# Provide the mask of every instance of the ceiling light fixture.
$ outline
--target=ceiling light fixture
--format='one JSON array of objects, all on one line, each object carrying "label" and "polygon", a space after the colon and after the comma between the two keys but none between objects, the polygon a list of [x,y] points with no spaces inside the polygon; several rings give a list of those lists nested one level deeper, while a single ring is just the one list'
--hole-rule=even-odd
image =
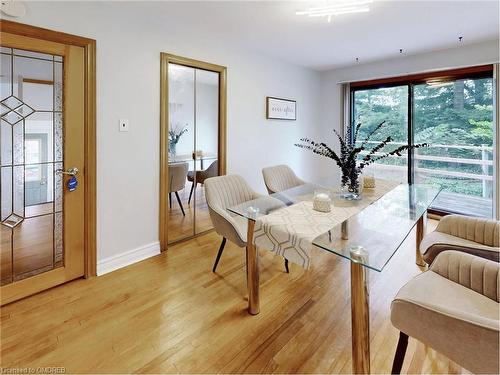
[{"label": "ceiling light fixture", "polygon": [[447,86],[453,84],[453,82],[445,78],[436,78],[432,79],[428,79],[426,82],[427,85],[434,87],[440,87]]},{"label": "ceiling light fixture", "polygon": [[22,17],[24,16],[26,12],[26,8],[24,4],[20,1],[8,0],[2,0],[0,3],[0,11],[5,14],[12,17]]},{"label": "ceiling light fixture", "polygon": [[367,12],[370,10],[369,5],[374,0],[339,0],[332,2],[328,3],[328,5],[312,7],[302,11],[297,11],[295,15],[306,15],[310,17],[327,17],[328,22],[331,22],[332,17],[338,15],[354,13]]}]

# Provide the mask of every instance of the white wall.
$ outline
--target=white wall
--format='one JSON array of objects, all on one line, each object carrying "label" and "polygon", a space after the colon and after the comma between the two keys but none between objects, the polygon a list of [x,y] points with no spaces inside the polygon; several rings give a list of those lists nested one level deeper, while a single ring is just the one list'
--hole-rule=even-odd
[{"label": "white wall", "polygon": [[[241,50],[237,45],[227,45],[206,35],[193,35],[169,22],[156,22],[148,14],[147,10],[151,3],[115,2],[28,2],[26,16],[16,21],[97,39],[97,227],[97,253],[99,261],[158,242],[159,140],[160,51],[167,52],[228,66],[228,172],[242,174],[256,190],[264,191],[261,174],[261,167],[279,163],[288,163],[304,178],[309,178],[316,172],[311,158],[303,158],[293,144],[301,136],[314,136],[314,129],[320,118],[317,106],[320,96],[320,74],[316,72]],[[265,96],[276,96],[296,99],[298,103],[298,120],[294,122],[265,121]],[[119,118],[129,118],[130,133],[118,133]]]},{"label": "white wall", "polygon": [[[468,45],[457,48],[422,54],[414,55],[367,64],[361,64],[323,72],[322,77],[322,132],[321,136],[334,142],[332,129],[340,130],[341,96],[341,90],[339,82],[352,82],[386,77],[390,77],[434,70],[441,70],[493,63],[499,61],[499,40]],[[321,173],[327,170],[324,166]],[[338,170],[334,169],[339,176]]]}]

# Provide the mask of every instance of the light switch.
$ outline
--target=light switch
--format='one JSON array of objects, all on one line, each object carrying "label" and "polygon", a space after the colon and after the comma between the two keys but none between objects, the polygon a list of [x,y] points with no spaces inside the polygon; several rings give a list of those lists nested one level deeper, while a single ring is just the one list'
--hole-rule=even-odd
[{"label": "light switch", "polygon": [[122,132],[128,132],[129,130],[129,120],[127,119],[120,119],[119,126],[119,131]]}]

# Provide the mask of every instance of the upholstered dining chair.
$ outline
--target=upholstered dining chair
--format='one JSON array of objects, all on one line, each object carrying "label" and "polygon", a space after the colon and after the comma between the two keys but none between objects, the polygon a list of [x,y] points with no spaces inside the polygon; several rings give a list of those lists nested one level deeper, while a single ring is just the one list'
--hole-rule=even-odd
[{"label": "upholstered dining chair", "polygon": [[169,204],[172,208],[172,193],[175,193],[176,198],[179,205],[181,209],[183,216],[185,216],[185,212],[180,198],[178,192],[184,189],[185,187],[188,170],[188,163],[173,163],[169,165]]},{"label": "upholstered dining chair", "polygon": [[400,374],[408,342],[408,335],[433,348],[472,373],[499,373],[500,289],[500,264],[474,255],[455,251],[443,251],[436,257],[429,270],[418,275],[401,288],[391,305],[391,322],[401,332],[393,364],[392,373]]},{"label": "upholstered dining chair", "polygon": [[276,165],[278,166],[267,167],[262,170],[264,181],[269,194],[271,194],[292,188],[306,183],[296,176],[293,170],[289,166],[285,165]]},{"label": "upholstered dining chair", "polygon": [[[255,199],[259,198],[261,195],[252,190],[245,180],[240,175],[226,175],[208,178],[204,182],[205,190],[205,195],[210,215],[215,231],[223,238],[216,257],[212,271],[215,272],[225,246],[227,238],[239,247],[246,247],[247,243],[247,219],[230,213],[227,208]],[[287,263],[285,271],[289,272]]]},{"label": "upholstered dining chair", "polygon": [[431,264],[437,255],[444,250],[455,250],[468,253],[499,262],[500,248],[500,222],[495,220],[457,215],[448,215],[441,219],[435,231],[428,234],[424,237],[420,245],[420,250],[426,263]]},{"label": "upholstered dining chair", "polygon": [[189,171],[187,175],[187,180],[192,182],[188,202],[190,204],[193,192],[196,184],[201,184],[202,186],[207,178],[218,176],[218,162],[217,160],[213,162],[207,169],[199,171]]}]

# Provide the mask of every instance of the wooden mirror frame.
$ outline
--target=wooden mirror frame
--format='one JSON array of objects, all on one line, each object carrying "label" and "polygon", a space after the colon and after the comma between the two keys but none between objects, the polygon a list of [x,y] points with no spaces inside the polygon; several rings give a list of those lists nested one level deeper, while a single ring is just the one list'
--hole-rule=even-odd
[{"label": "wooden mirror frame", "polygon": [[[169,99],[168,84],[168,68],[170,63],[203,70],[214,72],[219,74],[219,107],[218,130],[218,147],[219,175],[226,175],[226,138],[227,84],[227,67],[161,52],[160,57],[161,61],[160,74],[160,172],[159,225],[160,247],[162,252],[168,248],[168,219],[169,221],[167,195],[168,197],[168,130],[169,108],[168,103]],[[186,240],[195,237],[197,234],[181,239]]]}]

